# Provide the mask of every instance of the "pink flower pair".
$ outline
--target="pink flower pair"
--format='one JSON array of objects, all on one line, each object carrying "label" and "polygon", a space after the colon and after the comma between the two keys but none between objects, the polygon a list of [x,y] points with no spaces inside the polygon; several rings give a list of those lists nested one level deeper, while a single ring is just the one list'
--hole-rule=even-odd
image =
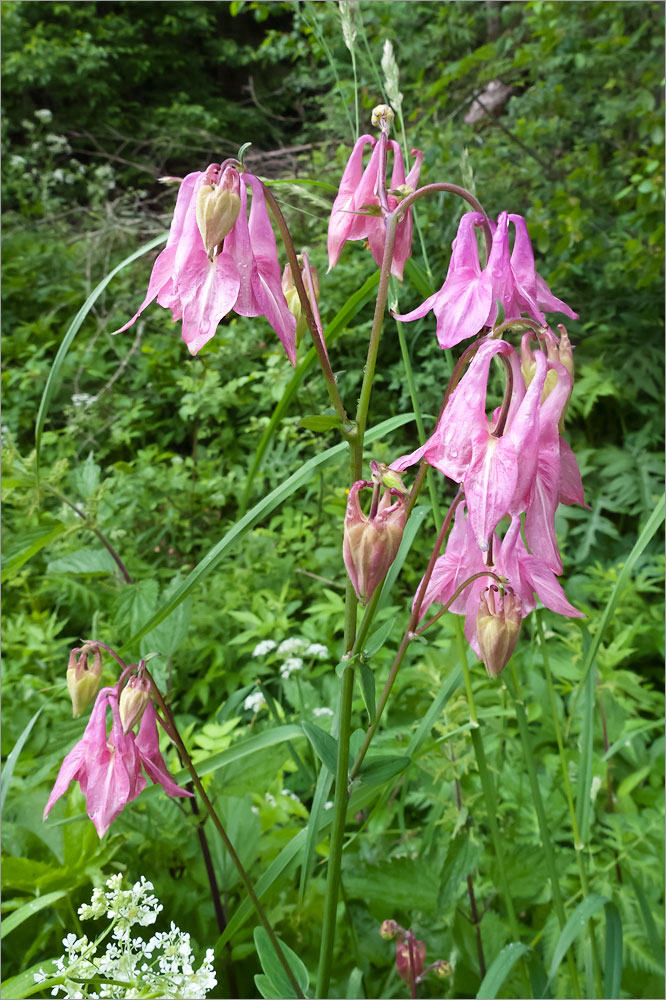
[{"label": "pink flower pair", "polygon": [[[334,202],[329,223],[328,240],[329,270],[337,264],[344,244],[349,240],[367,240],[376,263],[381,267],[385,238],[385,223],[381,216],[362,214],[364,209],[379,205],[378,192],[380,144],[373,136],[367,134],[361,136],[356,142],[342,177],[338,193]],[[406,178],[403,158],[399,143],[389,139],[388,146],[393,152],[393,166],[390,189],[394,191],[407,188],[416,189],[423,157],[422,151],[412,150],[416,160]],[[411,254],[411,247],[413,227],[411,208],[397,226],[391,273],[397,278],[402,280],[406,260]],[[364,147],[369,144],[372,149],[370,160],[364,170],[363,165]],[[388,203],[391,210],[397,207],[399,200],[395,194],[388,194]]]},{"label": "pink flower pair", "polygon": [[[432,435],[422,447],[392,463],[391,468],[400,473],[424,457],[428,463],[452,480],[463,485],[471,529],[480,551],[487,551],[493,529],[505,515],[518,516],[524,512],[526,537],[533,551],[557,574],[562,570],[554,529],[554,514],[558,503],[583,503],[582,483],[574,455],[559,433],[559,421],[571,389],[571,377],[562,363],[547,360],[541,350],[534,353],[535,372],[527,389],[522,376],[519,357],[513,347],[503,340],[488,340],[483,342],[451,397]],[[508,359],[513,376],[513,387],[503,434],[495,435],[497,413],[490,418],[486,414],[486,397],[490,363],[493,357],[502,354]],[[548,371],[555,373],[555,384],[545,396],[544,388]]]},{"label": "pink flower pair", "polygon": [[[181,183],[167,243],[155,262],[145,299],[132,319],[115,333],[128,329],[155,298],[160,306],[171,309],[174,322],[182,319],[182,336],[191,354],[195,354],[213,337],[220,322],[232,310],[244,317],[265,316],[279,337],[292,364],[296,361],[295,331],[296,322],[283,295],[276,243],[268,215],[262,182],[252,174],[239,172],[234,166],[211,164],[205,171],[189,173]],[[229,193],[224,210],[213,203],[205,205],[206,196],[220,192]],[[253,190],[249,218],[247,211],[247,186]]]},{"label": "pink flower pair", "polygon": [[[102,688],[98,695],[83,737],[66,756],[44,811],[43,819],[47,817],[56,801],[65,793],[72,781],[78,781],[86,800],[86,809],[101,838],[126,805],[137,797],[147,784],[141,767],[154,783],[159,783],[168,795],[174,797],[189,797],[191,793],[179,787],[173,780],[160,753],[156,714],[152,701],[148,702],[142,717],[138,733],[124,733],[120,716],[118,688]],[[106,713],[109,706],[112,711],[111,733],[107,735]]]},{"label": "pink flower pair", "polygon": [[[490,222],[493,233],[492,247],[485,268],[481,268],[475,229],[484,219],[480,213],[463,214],[453,246],[447,276],[442,288],[409,313],[395,317],[405,323],[424,317],[431,309],[436,315],[438,342],[442,348],[449,348],[481,332],[484,327],[493,325],[498,315],[498,302],[503,306],[505,320],[519,319],[524,314],[539,323],[546,325],[545,312],[559,311],[574,319],[578,318],[567,304],[553,295],[545,281],[535,270],[533,253],[525,220],[522,216],[501,212],[496,225]],[[508,223],[514,224],[515,236],[512,251],[509,244]]]},{"label": "pink flower pair", "polygon": [[[559,614],[571,617],[585,617],[568,600],[552,569],[543,558],[528,552],[521,535],[521,518],[514,515],[502,541],[494,533],[492,541],[492,558],[489,566],[477,541],[469,516],[465,517],[464,504],[460,503],[456,510],[454,524],[448,536],[446,550],[437,560],[420,609],[420,618],[424,616],[432,603],[446,604],[461,585],[472,576],[489,570],[504,578],[520,603],[520,612],[523,619],[536,608],[535,595],[548,608]],[[465,632],[467,640],[481,659],[481,653],[477,632],[477,617],[483,591],[495,581],[490,577],[480,577],[463,590],[449,608],[452,613],[465,616]]]}]

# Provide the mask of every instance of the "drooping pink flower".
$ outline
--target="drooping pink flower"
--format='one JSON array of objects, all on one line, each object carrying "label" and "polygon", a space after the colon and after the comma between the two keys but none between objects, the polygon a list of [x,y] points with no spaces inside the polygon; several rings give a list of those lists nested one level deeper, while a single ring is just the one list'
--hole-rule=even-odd
[{"label": "drooping pink flower", "polygon": [[[152,701],[145,710],[138,736],[132,732],[124,733],[118,705],[118,689],[114,687],[100,690],[83,737],[66,756],[44,810],[43,819],[47,817],[56,801],[65,793],[72,781],[78,781],[86,800],[86,809],[101,838],[129,801],[134,800],[146,786],[146,780],[141,770],[141,764],[154,783],[160,783],[168,795],[182,797],[191,796],[190,792],[180,788],[171,778],[159,750],[156,716]],[[106,711],[110,707],[112,711],[111,733],[107,735]]]},{"label": "drooping pink flower", "polygon": [[[155,298],[162,307],[171,309],[173,321],[182,319],[182,334],[191,354],[195,354],[213,337],[220,322],[232,310],[243,316],[265,316],[279,337],[291,363],[296,364],[295,319],[289,310],[281,288],[281,273],[275,241],[267,210],[261,182],[252,174],[238,172],[235,167],[212,164],[203,172],[194,172],[186,176],[180,187],[167,244],[155,262],[145,299],[132,319],[115,333],[128,329]],[[233,209],[211,219],[202,208],[202,198],[223,185],[238,202]],[[203,233],[210,239],[215,232],[224,234],[217,245],[206,246]],[[249,184],[253,193],[248,222],[247,209],[247,188]]]},{"label": "drooping pink flower", "polygon": [[[521,517],[514,517],[502,541],[494,534],[492,540],[492,561],[487,565],[462,502],[456,510],[454,524],[447,539],[446,551],[437,559],[418,617],[423,618],[432,603],[447,604],[461,584],[476,574],[491,571],[504,578],[517,600],[522,619],[535,609],[537,596],[545,607],[567,617],[585,617],[568,600],[554,573],[544,560],[528,551],[521,537]],[[480,577],[463,590],[449,608],[452,613],[465,616],[465,636],[477,655],[482,657],[477,632],[480,597],[491,581],[491,577]]]},{"label": "drooping pink flower", "polygon": [[[409,313],[397,316],[400,321],[408,322],[421,318],[433,309],[437,320],[437,337],[441,348],[448,348],[479,333],[486,326],[492,326],[497,317],[498,301],[503,307],[506,320],[517,319],[524,314],[542,324],[546,324],[545,311],[560,311],[574,319],[578,316],[564,302],[553,295],[545,282],[535,271],[532,251],[525,221],[522,217],[501,212],[496,226],[491,222],[493,233],[492,246],[485,269],[481,267],[475,229],[484,220],[480,213],[467,213],[462,217],[453,246],[448,272],[442,288]],[[513,249],[510,253],[508,223],[513,222],[516,232]]]},{"label": "drooping pink flower", "polygon": [[416,980],[423,974],[426,957],[426,946],[424,942],[416,939],[412,931],[408,930],[405,936],[399,934],[396,943],[396,966],[399,976],[408,984]]},{"label": "drooping pink flower", "polygon": [[[347,241],[368,240],[369,247],[378,266],[382,264],[385,236],[384,218],[363,213],[370,206],[379,206],[379,199],[377,193],[380,149],[376,138],[366,134],[357,139],[342,177],[329,222],[328,237],[329,271],[337,264],[343,247]],[[398,143],[391,139],[388,144],[393,154],[393,164],[390,189],[395,190],[409,188],[416,190],[423,156],[420,150],[412,150],[415,162],[406,178],[402,152]],[[411,254],[411,247],[413,227],[412,212],[410,208],[397,226],[391,273],[401,281],[406,260]],[[373,149],[367,165],[363,169],[363,152],[368,143]],[[388,194],[389,210],[394,210],[400,201],[396,195]]]}]

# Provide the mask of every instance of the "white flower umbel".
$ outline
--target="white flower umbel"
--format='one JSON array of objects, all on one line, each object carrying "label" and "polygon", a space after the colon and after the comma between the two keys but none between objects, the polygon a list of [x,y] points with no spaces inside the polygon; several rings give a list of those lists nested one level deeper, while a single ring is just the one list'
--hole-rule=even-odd
[{"label": "white flower umbel", "polygon": [[313,657],[322,660],[328,659],[329,655],[329,650],[325,645],[318,643],[311,643],[305,650],[305,655]]},{"label": "white flower umbel", "polygon": [[299,657],[289,657],[282,666],[280,670],[280,676],[284,679],[289,678],[292,673],[302,669],[304,661]]},{"label": "white flower umbel", "polygon": [[293,637],[288,639],[283,640],[277,648],[277,654],[280,656],[290,656],[291,654],[303,652],[310,644],[307,640],[297,637]]},{"label": "white flower umbel", "polygon": [[265,656],[266,655],[276,648],[276,642],[272,640],[266,639],[257,644],[252,653],[253,657]]},{"label": "white flower umbel", "polygon": [[[141,996],[192,999],[204,998],[217,984],[213,966],[213,950],[207,950],[203,961],[196,971],[189,933],[182,932],[172,921],[169,932],[157,932],[147,941],[140,937],[132,938],[132,927],[153,925],[163,907],[152,892],[154,885],[143,877],[129,889],[123,889],[121,874],[116,874],[107,881],[106,890],[99,888],[94,889],[90,903],[81,905],[78,912],[82,920],[107,917],[111,924],[93,941],[70,934],[63,939],[64,954],[56,960],[56,968],[50,977],[42,970],[34,974],[35,981],[52,987],[50,995],[87,1000],[102,998],[116,998],[127,1000]],[[106,940],[105,951],[99,950]],[[64,981],[54,984],[55,977]]]},{"label": "white flower umbel", "polygon": [[266,703],[263,693],[260,690],[249,695],[244,699],[243,706],[244,710],[248,710],[257,713]]}]

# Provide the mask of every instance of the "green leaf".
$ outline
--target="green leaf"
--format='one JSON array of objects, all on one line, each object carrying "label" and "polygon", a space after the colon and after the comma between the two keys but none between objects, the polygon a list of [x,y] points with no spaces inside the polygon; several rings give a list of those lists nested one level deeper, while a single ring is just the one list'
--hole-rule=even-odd
[{"label": "green leaf", "polygon": [[594,721],[595,693],[595,670],[591,669],[587,674],[583,687],[583,719],[581,739],[581,750],[579,764],[576,799],[576,819],[582,846],[586,843],[592,806],[590,793],[593,757]]},{"label": "green leaf", "polygon": [[379,627],[369,636],[363,649],[363,657],[370,658],[375,655],[383,646],[389,637],[397,620],[398,616],[396,616],[384,623]]},{"label": "green leaf", "polygon": [[365,995],[363,985],[363,973],[362,969],[355,967],[350,974],[347,983],[344,993],[347,1000],[363,1000]]},{"label": "green leaf", "polygon": [[18,975],[2,981],[0,988],[1,996],[7,998],[26,998],[32,996],[35,992],[44,994],[44,990],[49,990],[55,985],[62,982],[63,976],[55,976],[42,982],[35,982],[34,975],[42,971],[47,975],[56,972],[56,959],[47,959],[37,963]]},{"label": "green leaf", "polygon": [[[294,990],[278,957],[268,934],[263,925],[254,929],[254,939],[257,952],[263,970],[272,984],[279,991],[277,997],[290,998],[295,997]],[[279,943],[289,966],[302,992],[306,993],[309,983],[309,975],[307,969],[298,955],[278,938]]]},{"label": "green leaf", "polygon": [[407,756],[387,755],[366,758],[359,771],[359,779],[369,785],[381,784],[395,777],[407,768],[411,762],[411,758]]},{"label": "green leaf", "polygon": [[405,270],[410,281],[421,295],[424,300],[428,298],[432,295],[434,290],[425,269],[412,258],[408,258],[405,263]]},{"label": "green leaf", "polygon": [[275,986],[273,984],[269,977],[263,974],[255,974],[254,979],[256,987],[264,1000],[281,1000],[282,996],[282,992]]},{"label": "green leaf", "polygon": [[3,918],[0,928],[0,939],[4,939],[13,930],[40,910],[50,906],[57,901],[67,895],[67,890],[59,890],[35,898],[26,903],[9,916]]},{"label": "green leaf", "polygon": [[[197,772],[201,776],[212,772],[264,749],[297,738],[303,738],[303,733],[301,727],[297,725],[287,725],[264,731],[259,735],[242,741],[225,750],[197,762]],[[175,780],[180,782],[189,777],[189,772],[184,769],[176,775]]]},{"label": "green leaf", "polygon": [[57,386],[61,368],[70,347],[77,333],[94,304],[115,275],[131,263],[165,241],[168,236],[168,232],[164,232],[141,246],[108,273],[92,291],[72,321],[59,348],[51,367],[40,403],[35,430],[36,462],[36,475],[38,481],[42,434],[49,407]]},{"label": "green leaf", "polygon": [[[201,560],[169,599],[165,600],[149,620],[123,644],[120,652],[134,644],[168,616],[185,598],[218,564],[234,543],[238,541],[261,519],[271,513],[300,487],[309,481],[313,473],[320,467],[339,459],[348,449],[345,441],[328,449],[311,459],[245,514]],[[413,412],[390,418],[366,432],[365,441],[369,444],[414,419]]]},{"label": "green leaf", "polygon": [[406,752],[411,757],[417,752],[428,737],[436,719],[440,717],[444,707],[452,695],[460,686],[462,682],[462,668],[458,665],[442,683],[440,690],[411,738]]},{"label": "green leaf", "polygon": [[14,770],[20,754],[28,738],[33,727],[42,711],[40,707],[24,728],[12,750],[8,756],[0,778],[0,814],[4,808],[5,799],[10,786]]},{"label": "green leaf", "polygon": [[100,478],[100,467],[95,462],[92,450],[85,461],[75,470],[74,477],[74,481],[77,491],[82,498],[87,499],[93,495],[99,486]]},{"label": "green leaf", "polygon": [[107,575],[117,570],[117,565],[107,549],[88,548],[86,547],[65,555],[49,562],[46,568],[47,574],[68,573],[75,575],[97,575],[102,574]]},{"label": "green leaf", "polygon": [[[302,905],[311,869],[316,845],[319,837],[322,818],[324,814],[324,806],[330,793],[333,782],[333,775],[327,767],[322,767],[318,777],[311,811],[306,830],[306,836],[301,863],[301,874],[299,888],[299,905]],[[337,727],[337,713],[333,723]]]},{"label": "green leaf", "polygon": [[665,959],[663,943],[663,939],[659,933],[649,904],[644,892],[639,883],[633,877],[631,881],[639,906],[646,933],[648,943],[657,967],[662,970],[664,969]]},{"label": "green leaf", "polygon": [[495,1000],[500,989],[516,962],[531,950],[526,944],[519,942],[512,942],[503,948],[491,964],[482,982],[476,995],[477,1000]]},{"label": "green leaf", "polygon": [[606,905],[606,930],[604,976],[604,997],[610,1000],[621,996],[621,980],[623,965],[623,938],[621,918],[615,905],[611,902]]},{"label": "green leaf", "polygon": [[[255,453],[248,475],[239,507],[239,512],[244,514],[249,500],[253,482],[259,469],[267,448],[279,424],[287,410],[307,372],[317,359],[316,349],[312,347],[296,369],[273,413]],[[343,332],[349,322],[360,310],[373,295],[379,280],[379,272],[375,272],[354,295],[350,297],[331,322],[325,329],[323,334],[325,343],[330,347]]]},{"label": "green leaf", "polygon": [[[140,646],[141,655],[145,656],[148,652],[157,651],[165,656],[172,656],[186,638],[191,616],[191,598],[186,598],[178,607],[157,626],[143,637]],[[164,599],[168,599],[177,589],[182,581],[182,577],[179,572],[170,582],[163,595]]]},{"label": "green leaf", "polygon": [[374,672],[369,665],[362,663],[359,672],[359,677],[361,686],[361,690],[365,706],[368,713],[370,723],[374,722],[376,711],[376,693],[375,676]]},{"label": "green leaf", "polygon": [[607,897],[596,894],[589,894],[576,908],[567,921],[559,936],[554,952],[548,975],[548,984],[552,981],[564,957],[574,940],[585,931],[587,923],[591,916],[604,906],[610,902]]},{"label": "green leaf", "polygon": [[311,415],[303,417],[299,422],[299,426],[316,432],[322,432],[343,426],[338,415],[324,415]]},{"label": "green leaf", "polygon": [[318,726],[308,721],[303,721],[301,724],[303,730],[320,760],[329,771],[334,774],[336,770],[338,751],[338,743],[336,739]]},{"label": "green leaf", "polygon": [[13,577],[28,560],[62,533],[66,528],[65,524],[60,523],[44,531],[43,527],[23,531],[20,547],[4,559],[1,575],[1,581],[5,582]]}]

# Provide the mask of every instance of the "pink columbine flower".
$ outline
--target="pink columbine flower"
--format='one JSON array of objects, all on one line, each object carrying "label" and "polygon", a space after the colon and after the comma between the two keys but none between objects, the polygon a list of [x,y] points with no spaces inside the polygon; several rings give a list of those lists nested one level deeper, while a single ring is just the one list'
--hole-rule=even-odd
[{"label": "pink columbine flower", "polygon": [[[72,781],[78,781],[86,800],[86,809],[101,838],[129,801],[133,801],[147,785],[141,770],[141,765],[153,782],[161,784],[167,794],[176,797],[186,797],[192,794],[181,788],[172,780],[160,752],[155,709],[151,701],[145,709],[137,736],[132,732],[124,733],[118,705],[118,689],[114,687],[100,690],[83,737],[65,757],[43,814],[44,821],[56,802],[67,790]],[[111,733],[107,735],[106,711],[109,706],[112,711]]]},{"label": "pink columbine flower", "polygon": [[[154,299],[163,307],[171,309],[173,321],[182,320],[182,336],[192,356],[213,337],[220,322],[232,310],[245,317],[265,316],[279,337],[292,364],[296,361],[295,331],[296,321],[289,309],[281,287],[281,273],[275,241],[260,180],[252,174],[238,172],[235,166],[211,164],[205,171],[189,173],[181,183],[167,243],[155,262],[145,299],[132,319],[114,333],[127,330]],[[249,218],[247,211],[247,186],[253,190]]]},{"label": "pink columbine flower", "polygon": [[[569,617],[585,617],[568,600],[554,573],[544,560],[528,551],[522,539],[520,517],[513,517],[502,541],[494,533],[491,548],[492,556],[491,565],[486,564],[486,557],[478,545],[474,531],[461,503],[457,508],[453,526],[449,534],[445,552],[437,560],[420,609],[421,619],[433,603],[446,604],[461,585],[472,576],[489,570],[506,579],[523,619],[536,607],[535,595],[548,609]],[[477,632],[479,608],[482,594],[493,581],[491,577],[480,577],[463,590],[449,608],[452,613],[465,616],[465,635],[478,657],[482,655]]]},{"label": "pink columbine flower", "polygon": [[[524,217],[501,212],[496,227],[492,221],[493,239],[486,267],[481,268],[475,229],[483,220],[481,213],[467,213],[462,217],[454,243],[447,276],[442,288],[409,313],[395,317],[404,323],[421,318],[433,309],[437,320],[437,337],[441,348],[447,348],[476,335],[486,326],[492,326],[497,317],[498,301],[503,305],[506,320],[518,319],[524,314],[545,326],[545,312],[559,311],[574,319],[578,317],[567,304],[553,295],[544,280],[535,271],[533,254]],[[508,222],[513,223],[515,230],[513,250],[509,248]]]},{"label": "pink columbine flower", "polygon": [[[329,224],[328,239],[329,271],[337,264],[344,244],[349,240],[367,240],[377,265],[381,266],[383,255],[385,235],[384,218],[361,213],[370,206],[379,206],[379,201],[377,193],[380,149],[378,142],[373,136],[367,134],[360,137],[355,144],[341,180],[339,190],[333,205]],[[390,186],[391,191],[416,189],[423,157],[422,151],[412,150],[415,161],[406,178],[402,152],[398,143],[390,139],[388,145],[393,153],[393,167]],[[411,208],[397,226],[391,273],[401,281],[406,260],[411,254],[413,223]],[[363,169],[363,152],[368,143],[373,149],[367,166]],[[394,210],[400,201],[397,195],[388,194],[389,210]]]}]

